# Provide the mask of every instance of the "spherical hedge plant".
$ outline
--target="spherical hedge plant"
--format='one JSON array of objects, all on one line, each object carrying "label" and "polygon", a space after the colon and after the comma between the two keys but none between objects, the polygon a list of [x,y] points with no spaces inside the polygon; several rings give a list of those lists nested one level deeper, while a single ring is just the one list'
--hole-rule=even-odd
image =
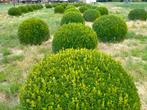
[{"label": "spherical hedge plant", "polygon": [[34,66],[32,70],[31,70],[25,83],[21,90],[20,95],[20,102],[23,110],[119,110],[140,110],[140,100],[134,83],[132,79],[126,72],[119,63],[115,61],[110,57],[102,53],[93,50],[79,49],[81,50],[68,49],[70,50],[62,51],[53,55],[47,56],[40,62]]},{"label": "spherical hedge plant", "polygon": [[52,48],[53,52],[58,52],[60,50],[69,48],[73,48],[75,49],[80,48],[95,49],[97,45],[97,40],[98,42],[96,34],[90,27],[86,26],[82,25],[84,24],[80,24],[70,23],[72,24],[68,24],[64,25],[60,28],[59,29],[55,34],[52,42]]},{"label": "spherical hedge plant", "polygon": [[55,13],[64,13],[64,7],[60,5],[59,5],[55,7],[54,10]]},{"label": "spherical hedge plant", "polygon": [[70,12],[66,13],[62,18],[61,21],[61,25],[71,23],[80,23],[84,24],[85,23],[84,19],[80,13],[74,12]]},{"label": "spherical hedge plant", "polygon": [[100,12],[95,9],[89,9],[85,11],[83,15],[84,19],[87,21],[94,22],[92,21],[96,20],[96,18],[100,17]]},{"label": "spherical hedge plant", "polygon": [[86,6],[80,6],[79,9],[80,12],[83,13],[87,10],[88,10],[88,7]]},{"label": "spherical hedge plant", "polygon": [[26,5],[26,7],[27,7],[29,12],[32,12],[34,10],[32,6],[30,5]]},{"label": "spherical hedge plant", "polygon": [[73,5],[67,5],[66,8],[66,10],[72,8],[77,8]]},{"label": "spherical hedge plant", "polygon": [[49,29],[47,24],[43,21],[39,19],[34,18],[30,18],[22,22],[19,26],[18,31],[18,35],[20,42],[20,43],[25,44],[35,45],[40,44],[44,41],[48,40],[49,36],[50,37],[49,33]]},{"label": "spherical hedge plant", "polygon": [[50,4],[45,4],[45,7],[48,8],[52,8],[52,5]]},{"label": "spherical hedge plant", "polygon": [[29,12],[28,7],[26,6],[19,6],[18,8],[20,9],[22,13],[26,13]]},{"label": "spherical hedge plant", "polygon": [[64,13],[73,12],[81,13],[80,12],[78,9],[74,8],[70,8],[66,10],[65,9]]},{"label": "spherical hedge plant", "polygon": [[127,30],[127,26],[125,22],[126,21],[124,21],[119,17],[112,15],[105,15],[95,20],[93,24],[93,28],[96,32],[99,39],[104,42],[116,42],[120,41],[124,39],[126,34],[127,34],[128,28]]},{"label": "spherical hedge plant", "polygon": [[102,15],[108,15],[108,13],[109,13],[107,8],[105,7],[100,6],[102,7],[97,7],[97,9],[100,13]]},{"label": "spherical hedge plant", "polygon": [[20,16],[22,14],[21,9],[16,7],[13,7],[8,10],[8,14],[11,16]]},{"label": "spherical hedge plant", "polygon": [[146,20],[147,18],[147,12],[143,9],[133,9],[135,10],[131,10],[128,15],[128,18],[131,20]]}]

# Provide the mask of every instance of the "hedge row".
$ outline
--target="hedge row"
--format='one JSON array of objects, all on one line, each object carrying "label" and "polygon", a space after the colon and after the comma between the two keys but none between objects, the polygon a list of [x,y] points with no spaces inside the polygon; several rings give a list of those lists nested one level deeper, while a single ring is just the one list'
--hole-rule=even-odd
[{"label": "hedge row", "polygon": [[19,16],[25,13],[31,12],[37,10],[41,9],[44,7],[40,4],[34,4],[30,5],[26,5],[17,7],[13,7],[8,10],[8,14],[12,16]]}]

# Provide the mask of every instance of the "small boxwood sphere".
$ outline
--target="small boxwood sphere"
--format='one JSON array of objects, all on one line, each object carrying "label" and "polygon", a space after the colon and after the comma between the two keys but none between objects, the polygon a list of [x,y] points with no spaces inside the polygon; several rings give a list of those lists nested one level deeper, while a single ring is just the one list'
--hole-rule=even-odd
[{"label": "small boxwood sphere", "polygon": [[74,12],[68,12],[70,13],[66,13],[62,18],[61,21],[61,25],[71,23],[80,23],[84,24],[85,20],[84,22],[84,19],[80,13]]},{"label": "small boxwood sphere", "polygon": [[92,23],[95,19],[96,21],[96,18],[100,17],[100,12],[95,9],[89,9],[85,11],[83,15],[83,17],[84,17],[86,21],[91,21]]},{"label": "small boxwood sphere", "polygon": [[88,7],[86,6],[80,6],[79,9],[80,12],[83,13],[87,10],[88,10]]},{"label": "small boxwood sphere", "polygon": [[126,72],[119,63],[115,61],[110,57],[102,53],[93,50],[79,49],[81,50],[68,49],[70,50],[62,51],[53,55],[47,56],[40,62],[34,66],[30,72],[26,82],[22,88],[20,94],[20,102],[22,106],[23,110],[140,110],[140,100],[134,83],[132,79]]},{"label": "small boxwood sphere", "polygon": [[64,7],[60,5],[59,5],[55,7],[54,10],[55,13],[64,13]]},{"label": "small boxwood sphere", "polygon": [[108,15],[108,13],[109,13],[107,8],[105,7],[100,6],[102,7],[97,7],[97,9],[100,13],[102,15]]},{"label": "small boxwood sphere", "polygon": [[78,9],[74,8],[70,8],[66,10],[65,9],[64,13],[73,12],[81,13],[80,12]]},{"label": "small boxwood sphere", "polygon": [[22,13],[26,13],[29,12],[28,8],[26,7],[28,6],[19,6],[18,8],[20,9]]},{"label": "small boxwood sphere", "polygon": [[34,18],[30,18],[22,22],[19,26],[18,30],[18,34],[20,42],[20,43],[25,44],[35,45],[40,44],[44,41],[48,40],[49,36],[50,37],[49,33],[49,29],[47,24],[43,21],[39,19]]},{"label": "small boxwood sphere", "polygon": [[26,5],[26,7],[27,7],[29,12],[32,12],[34,10],[32,6],[30,5]]},{"label": "small boxwood sphere", "polygon": [[13,7],[8,10],[8,14],[12,16],[20,16],[22,14],[21,9],[16,7]]},{"label": "small boxwood sphere", "polygon": [[52,44],[52,48],[54,52],[58,52],[60,50],[70,48],[75,48],[73,49],[79,48],[83,48],[92,49],[96,48],[97,44],[97,38],[96,34],[90,27],[86,26],[85,26],[82,24],[78,24],[70,23],[72,24],[68,24],[64,25],[55,33]]},{"label": "small boxwood sphere", "polygon": [[129,19],[132,20],[146,20],[147,18],[147,12],[143,9],[133,9],[135,10],[131,10],[128,16]]},{"label": "small boxwood sphere", "polygon": [[127,34],[127,29],[128,31],[126,23],[120,18],[116,16],[112,15],[105,15],[101,17],[96,20],[95,21],[93,24],[93,28],[96,32],[99,39],[104,42],[113,42],[120,41],[124,39],[126,34]]},{"label": "small boxwood sphere", "polygon": [[66,10],[72,8],[77,8],[73,5],[67,5],[66,8]]},{"label": "small boxwood sphere", "polygon": [[45,7],[48,8],[52,8],[52,5],[50,4],[45,4]]}]

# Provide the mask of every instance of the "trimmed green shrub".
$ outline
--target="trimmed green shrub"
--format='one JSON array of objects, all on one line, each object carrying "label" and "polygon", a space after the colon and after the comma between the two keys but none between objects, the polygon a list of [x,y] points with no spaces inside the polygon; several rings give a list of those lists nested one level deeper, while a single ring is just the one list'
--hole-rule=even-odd
[{"label": "trimmed green shrub", "polygon": [[78,9],[74,8],[70,8],[66,10],[65,9],[64,13],[73,12],[81,13],[80,12]]},{"label": "trimmed green shrub", "polygon": [[12,16],[20,16],[22,13],[20,9],[20,8],[13,7],[8,10],[8,14]]},{"label": "trimmed green shrub", "polygon": [[100,13],[102,15],[108,15],[108,13],[109,13],[107,8],[105,7],[97,7],[97,9]]},{"label": "trimmed green shrub", "polygon": [[35,45],[40,44],[44,41],[48,40],[49,36],[50,37],[49,33],[49,29],[47,24],[43,21],[39,19],[34,18],[30,18],[22,22],[19,26],[18,30],[18,34],[20,42],[20,43],[25,44]]},{"label": "trimmed green shrub", "polygon": [[27,7],[29,12],[32,12],[33,11],[33,7],[30,5],[26,5],[26,7]]},{"label": "trimmed green shrub", "polygon": [[22,13],[26,13],[29,12],[28,8],[26,7],[28,6],[19,6],[18,8],[20,9]]},{"label": "trimmed green shrub", "polygon": [[146,20],[147,18],[147,12],[143,9],[134,9],[132,10],[131,10],[128,16],[129,19],[132,20]]},{"label": "trimmed green shrub", "polygon": [[45,7],[48,8],[52,8],[52,5],[50,4],[45,4]]},{"label": "trimmed green shrub", "polygon": [[57,13],[64,13],[64,7],[60,5],[58,7],[57,5],[54,9],[54,12]]},{"label": "trimmed green shrub", "polygon": [[30,72],[26,81],[20,92],[20,102],[23,110],[140,110],[140,101],[138,93],[134,83],[132,79],[118,62],[114,61],[111,57],[99,52],[92,50],[81,49],[79,50],[70,49],[68,50],[59,52],[59,53],[47,56],[40,62],[34,66]]},{"label": "trimmed green shrub", "polygon": [[81,2],[77,2],[73,4],[76,8],[77,7],[85,5],[85,3]]},{"label": "trimmed green shrub", "polygon": [[66,10],[72,8],[77,8],[73,5],[67,5]]},{"label": "trimmed green shrub", "polygon": [[95,20],[96,20],[96,18],[100,17],[100,12],[95,9],[89,9],[85,11],[83,15],[84,19],[87,21],[91,21],[91,22]]},{"label": "trimmed green shrub", "polygon": [[37,10],[38,8],[38,6],[34,4],[33,4],[30,6],[34,9],[32,10]]},{"label": "trimmed green shrub", "polygon": [[79,6],[79,10],[82,14],[83,13],[87,10],[88,10],[88,7],[86,6],[81,6],[80,8]]},{"label": "trimmed green shrub", "polygon": [[55,34],[53,39],[52,46],[53,51],[56,52],[62,49],[72,48],[76,49],[79,48],[83,48],[92,49],[96,48],[97,44],[97,38],[96,34],[90,27],[86,26],[85,26],[82,24],[78,24],[70,23],[72,24],[68,24],[64,25],[60,28],[59,29]]},{"label": "trimmed green shrub", "polygon": [[124,39],[127,32],[127,26],[125,22],[126,21],[124,21],[119,17],[112,15],[105,15],[101,17],[96,20],[93,24],[93,28],[96,32],[99,39],[104,42],[109,42],[120,41]]},{"label": "trimmed green shrub", "polygon": [[66,13],[62,18],[61,21],[61,25],[71,23],[80,23],[84,24],[85,20],[84,22],[84,19],[80,13],[74,12],[70,12]]}]

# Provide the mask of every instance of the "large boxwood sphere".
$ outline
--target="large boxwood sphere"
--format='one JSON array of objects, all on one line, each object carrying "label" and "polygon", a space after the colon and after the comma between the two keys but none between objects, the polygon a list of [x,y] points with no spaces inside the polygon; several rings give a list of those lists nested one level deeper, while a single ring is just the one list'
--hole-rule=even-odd
[{"label": "large boxwood sphere", "polygon": [[133,9],[135,10],[131,10],[128,16],[129,19],[132,20],[146,20],[147,18],[147,12],[143,9]]},{"label": "large boxwood sphere", "polygon": [[30,18],[26,20],[21,23],[18,29],[18,34],[20,42],[20,43],[25,44],[29,44],[33,45],[31,44],[37,45],[35,44],[40,44],[44,41],[48,40],[49,36],[50,37],[49,33],[49,29],[47,24],[43,21],[39,19],[34,18]]},{"label": "large boxwood sphere", "polygon": [[91,21],[91,22],[95,20],[96,20],[96,18],[100,17],[100,12],[98,10],[94,9],[89,9],[85,11],[83,15],[83,17],[84,17],[86,21]]},{"label": "large boxwood sphere", "polygon": [[74,12],[70,12],[66,13],[62,18],[61,21],[61,25],[71,23],[80,23],[84,24],[84,19],[80,13]]},{"label": "large boxwood sphere", "polygon": [[64,7],[60,5],[59,5],[55,7],[54,10],[55,13],[64,13]]},{"label": "large boxwood sphere", "polygon": [[105,7],[99,6],[101,7],[97,7],[97,9],[100,13],[102,15],[108,15],[108,13],[109,13],[107,8]]},{"label": "large boxwood sphere", "polygon": [[72,48],[76,49],[77,48],[83,48],[92,49],[96,48],[97,44],[97,38],[96,34],[90,27],[86,26],[82,25],[84,24],[80,24],[70,23],[72,24],[68,24],[64,25],[60,28],[59,29],[55,34],[53,39],[52,46],[53,51],[56,52],[62,49]]},{"label": "large boxwood sphere", "polygon": [[49,56],[44,58],[41,62],[35,65],[29,74],[29,75],[25,84],[21,90],[20,95],[20,101],[23,109],[26,110],[140,110],[140,100],[134,83],[130,77],[118,62],[115,61],[110,57],[102,53],[96,51],[83,49],[78,50],[68,49],[70,50],[62,51],[54,55]]},{"label": "large boxwood sphere", "polygon": [[8,14],[12,16],[20,16],[22,14],[21,9],[16,7],[13,7],[8,10]]},{"label": "large boxwood sphere", "polygon": [[120,41],[124,39],[128,29],[127,30],[127,26],[125,22],[120,18],[116,16],[112,15],[105,15],[101,17],[96,20],[93,24],[93,28],[96,32],[99,39],[104,42],[113,42]]}]

